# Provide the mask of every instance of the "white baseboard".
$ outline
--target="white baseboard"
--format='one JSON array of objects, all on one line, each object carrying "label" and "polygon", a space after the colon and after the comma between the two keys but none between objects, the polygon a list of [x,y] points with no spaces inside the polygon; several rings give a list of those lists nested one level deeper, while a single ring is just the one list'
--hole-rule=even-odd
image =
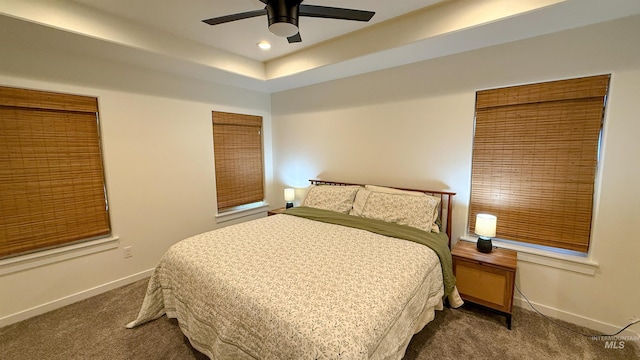
[{"label": "white baseboard", "polygon": [[[619,331],[623,327],[627,325],[627,323],[620,325],[614,325],[606,323],[550,307],[538,303],[532,302],[531,304],[544,315],[551,317],[594,330],[603,334],[613,334]],[[514,305],[529,310],[533,310],[523,297],[514,296]],[[632,326],[619,334],[618,336],[628,336],[635,337],[636,339],[640,338],[640,333]],[[638,323],[635,327],[640,327]]]},{"label": "white baseboard", "polygon": [[145,278],[150,277],[154,269],[151,269],[123,278],[89,289],[28,309],[23,311],[0,318],[0,327],[6,326],[65,306],[100,294],[129,284]]}]

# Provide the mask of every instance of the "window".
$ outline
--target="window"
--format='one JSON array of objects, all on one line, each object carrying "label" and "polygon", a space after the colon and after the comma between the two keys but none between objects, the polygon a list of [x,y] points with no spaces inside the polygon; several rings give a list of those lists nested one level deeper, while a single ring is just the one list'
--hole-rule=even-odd
[{"label": "window", "polygon": [[4,87],[0,87],[0,257],[8,257],[91,239],[111,234],[99,136],[97,98]]},{"label": "window", "polygon": [[262,117],[256,116],[213,111],[212,115],[217,199],[218,210],[223,211],[239,206],[264,201],[264,194],[263,156],[262,143]]},{"label": "window", "polygon": [[504,239],[582,252],[588,252],[591,225],[593,200],[600,138],[605,102],[610,75],[591,77],[496,89],[476,92],[476,119],[473,149],[469,230],[473,234],[476,214],[482,212],[498,216],[497,237]]}]

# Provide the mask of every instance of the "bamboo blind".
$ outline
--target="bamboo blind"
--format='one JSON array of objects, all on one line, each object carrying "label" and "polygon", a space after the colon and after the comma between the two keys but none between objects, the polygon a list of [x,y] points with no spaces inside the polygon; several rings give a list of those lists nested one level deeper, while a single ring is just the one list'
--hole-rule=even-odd
[{"label": "bamboo blind", "polygon": [[476,213],[488,213],[498,216],[496,237],[582,252],[588,252],[590,235],[593,199],[601,125],[610,75],[592,77],[482,91],[477,93],[476,116],[472,165],[472,185],[469,216],[470,233],[474,231]]},{"label": "bamboo blind", "polygon": [[61,245],[110,233],[109,216],[106,208],[105,187],[97,121],[97,98],[0,87],[0,258]]},{"label": "bamboo blind", "polygon": [[256,116],[213,111],[212,115],[213,121],[214,155],[215,159],[216,185],[218,210],[223,210],[242,205],[264,200],[264,185],[262,139],[262,117]]}]

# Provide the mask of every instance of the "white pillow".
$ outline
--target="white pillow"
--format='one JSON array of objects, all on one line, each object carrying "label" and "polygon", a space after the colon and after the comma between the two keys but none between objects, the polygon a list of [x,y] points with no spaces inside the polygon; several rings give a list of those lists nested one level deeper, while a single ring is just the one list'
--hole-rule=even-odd
[{"label": "white pillow", "polygon": [[438,197],[430,196],[420,192],[415,192],[368,185],[363,189],[357,192],[351,213],[352,215],[381,220],[414,227],[424,231],[439,232],[439,227],[435,224],[438,214],[438,209],[441,199]]},{"label": "white pillow", "polygon": [[363,187],[359,186],[344,186],[322,185],[312,185],[309,189],[302,203],[302,206],[306,206],[343,213],[347,214],[351,211],[356,194]]}]

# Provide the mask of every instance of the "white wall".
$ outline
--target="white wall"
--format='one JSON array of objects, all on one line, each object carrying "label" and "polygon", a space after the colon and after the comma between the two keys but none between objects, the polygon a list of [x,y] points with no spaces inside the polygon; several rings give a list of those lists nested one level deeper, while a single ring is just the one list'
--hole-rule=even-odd
[{"label": "white wall", "polygon": [[[14,44],[10,51],[0,51],[0,85],[96,96],[99,102],[103,150],[113,234],[120,238],[118,248],[0,276],[0,326],[126,283],[147,275],[168,247],[186,237],[218,227],[215,220],[216,204],[211,115],[212,110],[245,113],[264,116],[265,160],[268,190],[272,179],[270,95],[139,69],[126,64],[117,64],[60,52],[54,48],[44,49]],[[123,246],[132,246],[133,257],[124,259]],[[284,205],[280,195],[276,200]]]},{"label": "white wall", "polygon": [[482,89],[607,73],[613,74],[607,111],[599,193],[593,227],[591,256],[600,266],[593,276],[521,261],[518,267],[517,284],[527,296],[547,313],[604,331],[625,326],[631,317],[640,316],[640,262],[636,260],[640,250],[636,227],[640,218],[640,169],[636,165],[640,147],[640,122],[637,117],[640,112],[640,48],[636,45],[640,34],[640,16],[460,54],[415,64],[274,94],[272,99],[275,181],[286,186],[307,187],[307,179],[316,178],[421,188],[449,189],[459,194],[455,197],[453,239],[465,235],[469,194],[475,91]]}]

